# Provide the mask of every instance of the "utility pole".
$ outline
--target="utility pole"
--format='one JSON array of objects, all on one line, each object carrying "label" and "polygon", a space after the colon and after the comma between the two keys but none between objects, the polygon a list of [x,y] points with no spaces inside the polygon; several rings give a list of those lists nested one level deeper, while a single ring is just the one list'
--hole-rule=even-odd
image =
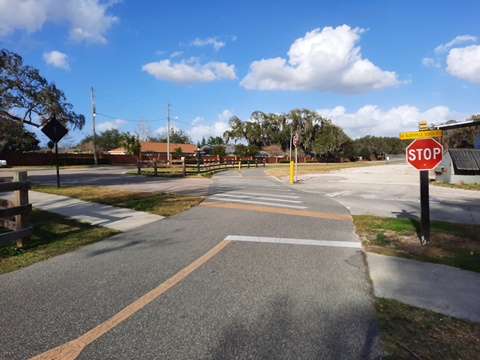
[{"label": "utility pole", "polygon": [[167,111],[167,164],[170,164],[170,105],[168,102]]},{"label": "utility pole", "polygon": [[94,160],[94,164],[97,165],[97,160],[96,141],[95,121],[96,113],[94,97],[94,93],[93,86],[91,86],[91,92],[92,112],[92,116],[93,132],[93,136]]}]

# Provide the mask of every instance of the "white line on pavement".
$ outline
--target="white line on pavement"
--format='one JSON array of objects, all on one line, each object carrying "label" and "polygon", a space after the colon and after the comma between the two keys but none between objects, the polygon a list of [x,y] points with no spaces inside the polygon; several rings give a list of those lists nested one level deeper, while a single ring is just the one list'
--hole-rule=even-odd
[{"label": "white line on pavement", "polygon": [[284,244],[303,245],[325,246],[332,247],[339,247],[354,248],[361,249],[363,245],[359,242],[334,241],[322,240],[295,239],[291,238],[281,238],[259,237],[246,236],[228,235],[225,240],[236,241],[255,242]]}]

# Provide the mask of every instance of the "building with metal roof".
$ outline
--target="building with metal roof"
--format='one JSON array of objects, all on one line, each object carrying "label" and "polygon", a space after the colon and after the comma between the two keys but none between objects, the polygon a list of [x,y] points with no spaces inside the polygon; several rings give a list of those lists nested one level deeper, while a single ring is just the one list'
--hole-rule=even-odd
[{"label": "building with metal roof", "polygon": [[480,149],[450,149],[444,153],[442,162],[439,165],[435,170],[436,176],[436,181],[454,184],[458,184],[462,183],[467,184],[480,183]]}]

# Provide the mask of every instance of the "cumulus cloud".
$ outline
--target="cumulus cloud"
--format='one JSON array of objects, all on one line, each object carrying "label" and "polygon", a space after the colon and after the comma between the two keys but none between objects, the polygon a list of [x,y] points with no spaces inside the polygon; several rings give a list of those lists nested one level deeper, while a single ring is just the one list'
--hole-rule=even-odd
[{"label": "cumulus cloud", "polygon": [[438,53],[444,53],[448,51],[453,47],[456,45],[462,44],[466,42],[472,41],[476,41],[477,37],[469,35],[460,35],[462,36],[457,36],[456,38],[449,42],[445,44],[440,45],[435,48],[435,52]]},{"label": "cumulus cloud", "polygon": [[223,137],[223,133],[228,130],[229,130],[229,126],[227,122],[220,121],[216,121],[213,125],[208,125],[196,126],[192,128],[189,132],[189,134],[192,139],[193,143],[201,142],[202,138],[209,138],[210,136],[217,137],[215,136]]},{"label": "cumulus cloud", "polygon": [[71,39],[75,41],[83,41],[95,43],[107,43],[105,35],[112,25],[118,21],[117,17],[107,14],[107,9],[117,2],[116,0],[105,2],[98,0],[40,0],[32,1],[18,0],[16,1],[0,1],[0,36],[7,36],[17,30],[22,30],[28,33],[33,33],[42,29],[43,25],[47,22],[51,22],[60,24],[66,21],[69,25],[69,34]]},{"label": "cumulus cloud", "polygon": [[127,123],[127,121],[125,120],[120,119],[116,119],[113,121],[108,121],[99,123],[96,125],[96,129],[98,132],[102,132],[107,130],[116,129],[120,129],[123,125]]},{"label": "cumulus cloud", "polygon": [[191,123],[192,125],[196,125],[204,121],[205,119],[202,117],[197,117],[193,119]]},{"label": "cumulus cloud", "polygon": [[224,132],[230,129],[228,121],[233,114],[231,110],[226,109],[217,115],[217,121],[212,125],[198,125],[206,120],[202,117],[197,117],[192,120],[191,124],[195,126],[189,131],[189,135],[191,136],[193,143],[201,142],[202,138],[206,138],[207,140],[210,136],[217,137],[215,136],[223,137]]},{"label": "cumulus cloud", "polygon": [[327,27],[309,32],[302,38],[297,39],[291,46],[288,53],[288,61],[283,58],[263,59],[252,63],[248,75],[240,82],[246,89],[272,90],[313,90],[352,94],[365,92],[395,85],[399,83],[395,72],[381,70],[370,61],[362,58],[360,47],[355,46],[364,30],[359,28],[352,28],[346,25],[335,27]]},{"label": "cumulus cloud", "polygon": [[454,48],[449,51],[447,58],[447,67],[446,69],[448,73],[459,78],[472,82],[480,82],[480,45],[472,45],[461,48]]},{"label": "cumulus cloud", "polygon": [[218,116],[218,120],[222,121],[226,121],[228,122],[233,115],[232,111],[227,109],[224,109]]},{"label": "cumulus cloud", "polygon": [[66,69],[68,70],[70,67],[68,61],[68,55],[65,54],[58,51],[52,51],[50,52],[44,52],[43,54],[43,58],[46,63],[55,67]]},{"label": "cumulus cloud", "polygon": [[384,110],[375,105],[367,105],[360,108],[355,113],[348,113],[344,106],[338,106],[332,109],[323,109],[315,110],[322,116],[332,120],[334,124],[342,127],[346,134],[353,138],[359,138],[367,135],[380,136],[389,136],[398,137],[400,132],[416,131],[418,128],[418,121],[425,120],[429,123],[439,124],[452,119],[462,119],[466,117],[466,114],[462,114],[451,111],[447,106],[437,106],[424,111],[412,105],[404,105]]},{"label": "cumulus cloud", "polygon": [[198,82],[207,82],[222,79],[234,79],[236,78],[234,66],[221,62],[210,62],[203,64],[200,63],[198,59],[191,59],[187,61],[184,60],[177,63],[173,63],[168,59],[149,63],[142,66],[142,70],[157,78],[157,79],[169,81],[179,84],[188,84]]}]

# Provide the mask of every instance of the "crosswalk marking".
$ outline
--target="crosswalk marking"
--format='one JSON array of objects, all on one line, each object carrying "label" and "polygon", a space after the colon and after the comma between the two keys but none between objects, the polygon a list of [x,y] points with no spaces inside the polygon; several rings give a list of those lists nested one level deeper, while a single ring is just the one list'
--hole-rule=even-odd
[{"label": "crosswalk marking", "polygon": [[237,199],[229,197],[229,198],[222,197],[220,196],[218,197],[217,198],[215,194],[214,196],[208,198],[208,200],[224,201],[242,203],[250,204],[263,205],[273,206],[286,208],[297,209],[304,209],[308,208],[304,206],[300,206],[292,205],[275,203],[269,202],[265,202],[246,200]]},{"label": "crosswalk marking", "polygon": [[[298,204],[303,202],[299,200],[296,200],[280,199],[274,198],[264,197],[254,196],[254,197],[247,195],[239,195],[227,193],[228,194],[215,194],[216,197],[234,198],[247,199],[251,199],[253,198],[259,200],[273,200],[279,202],[297,203]],[[271,195],[274,196],[276,195]]]}]

